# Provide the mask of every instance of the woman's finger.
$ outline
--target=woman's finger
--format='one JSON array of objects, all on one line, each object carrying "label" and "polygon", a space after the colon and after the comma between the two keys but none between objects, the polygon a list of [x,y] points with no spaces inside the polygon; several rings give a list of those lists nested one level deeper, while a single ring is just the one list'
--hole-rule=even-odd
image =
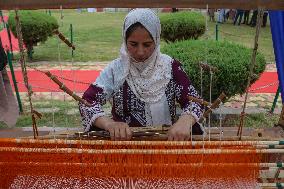
[{"label": "woman's finger", "polygon": [[168,132],[168,139],[169,141],[173,141],[174,139],[174,137],[172,133],[170,132]]},{"label": "woman's finger", "polygon": [[132,138],[132,133],[130,129],[128,128],[130,127],[126,127],[125,129],[126,135],[126,139],[129,140]]},{"label": "woman's finger", "polygon": [[114,132],[114,136],[115,140],[120,140],[120,134],[119,127],[115,127]]},{"label": "woman's finger", "polygon": [[126,128],[125,127],[121,127],[119,128],[120,136],[120,140],[125,140],[126,138]]},{"label": "woman's finger", "polygon": [[184,133],[181,135],[180,136],[180,141],[186,141],[188,137],[188,135]]},{"label": "woman's finger", "polygon": [[189,136],[191,135],[189,135],[185,137],[185,141],[189,141],[191,137]]},{"label": "woman's finger", "polygon": [[115,140],[115,129],[112,128],[110,129],[109,130],[111,140]]}]

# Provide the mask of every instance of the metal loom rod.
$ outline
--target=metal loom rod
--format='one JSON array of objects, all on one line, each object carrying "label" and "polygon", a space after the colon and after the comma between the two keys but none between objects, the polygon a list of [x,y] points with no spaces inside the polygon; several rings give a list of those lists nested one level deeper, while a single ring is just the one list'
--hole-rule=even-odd
[{"label": "metal loom rod", "polygon": [[77,140],[55,139],[47,139],[43,140],[35,139],[19,139],[5,138],[1,138],[0,140],[0,144],[3,143],[29,143],[34,144],[32,143],[49,144],[76,144],[97,145],[140,145],[144,146],[148,145],[152,146],[157,145],[178,146],[182,146],[189,145],[194,146],[199,145],[212,146],[219,145],[217,146],[228,145],[273,145],[284,145],[284,140],[282,141],[119,141],[97,140]]},{"label": "metal loom rod", "polygon": [[178,155],[185,154],[183,155],[192,154],[241,154],[258,153],[265,154],[284,153],[284,149],[236,149],[238,150],[232,149],[171,149],[167,150],[159,149],[108,149],[104,150],[94,149],[90,149],[68,148],[45,148],[47,149],[41,148],[28,148],[6,147],[0,147],[0,152],[12,152],[35,153],[78,153],[101,154],[142,154],[146,155],[153,154],[161,154],[165,155],[170,154],[174,154]]}]

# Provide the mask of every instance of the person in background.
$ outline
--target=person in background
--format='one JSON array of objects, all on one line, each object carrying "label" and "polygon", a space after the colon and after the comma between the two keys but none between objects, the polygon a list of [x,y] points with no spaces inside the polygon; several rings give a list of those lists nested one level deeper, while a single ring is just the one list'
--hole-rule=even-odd
[{"label": "person in background", "polygon": [[215,22],[215,9],[208,9],[209,21]]},{"label": "person in background", "polygon": [[178,12],[178,8],[172,8],[172,13]]},{"label": "person in background", "polygon": [[263,16],[263,20],[262,27],[266,27],[268,16],[268,12],[269,11],[265,10]]},{"label": "person in background", "polygon": [[244,24],[248,25],[249,24],[249,20],[250,10],[245,10],[244,13],[244,19],[242,24]]},{"label": "person in background", "polygon": [[244,12],[244,10],[242,10],[238,9],[235,17],[233,25],[234,24],[235,26],[237,21],[239,26],[241,23]]},{"label": "person in background", "polygon": [[221,9],[219,10],[218,19],[218,23],[223,23],[225,20],[225,9]]},{"label": "person in background", "polygon": [[252,17],[251,18],[250,24],[248,24],[252,27],[255,27],[256,25],[257,18],[258,12],[258,10],[254,10],[253,13]]}]

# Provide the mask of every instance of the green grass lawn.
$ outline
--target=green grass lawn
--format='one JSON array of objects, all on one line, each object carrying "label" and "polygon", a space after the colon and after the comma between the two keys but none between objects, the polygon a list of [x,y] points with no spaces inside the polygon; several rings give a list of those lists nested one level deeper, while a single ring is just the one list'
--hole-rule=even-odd
[{"label": "green grass lawn", "polygon": [[[219,30],[218,34],[219,40],[225,40],[234,42],[245,46],[249,48],[253,48],[256,30],[256,28],[241,24],[240,26],[231,24],[233,23],[229,19],[229,22],[222,24],[218,24],[218,30]],[[272,38],[269,22],[265,28],[261,28],[260,32],[259,41],[259,51],[264,54],[267,62],[274,62],[274,56]],[[208,26],[208,34],[210,39],[216,39],[216,23],[209,22]]]},{"label": "green grass lawn", "polygon": [[[42,118],[37,120],[37,126],[40,127],[46,126],[47,127],[67,127],[65,128],[72,127],[82,127],[81,120],[81,116],[79,112],[78,106],[78,102],[71,100],[60,100],[52,99],[54,100],[43,98],[39,98],[37,99],[33,99],[33,108],[37,111],[42,114]],[[22,98],[23,111],[24,113],[20,115],[15,126],[18,127],[32,127],[32,122],[29,103],[27,98]],[[111,108],[111,105],[108,103],[103,106],[105,110]],[[6,124],[0,121],[0,128],[7,128]]]},{"label": "green grass lawn", "polygon": [[[70,39],[70,23],[73,27],[73,33],[74,43],[76,47],[74,54],[74,61],[104,61],[111,60],[117,57],[119,48],[121,41],[121,28],[123,21],[123,19],[126,13],[89,13],[85,12],[81,13],[78,13],[74,10],[63,10],[64,17],[62,21],[60,18],[60,11],[52,11],[52,15],[56,17],[60,26],[59,30],[67,37]],[[63,43],[55,36],[54,36],[50,38],[46,42],[35,47],[34,61],[56,61],[60,60],[65,61],[72,61],[71,53],[71,49],[69,48]]]},{"label": "green grass lawn", "polygon": [[[79,13],[74,10],[64,10],[63,13],[64,17],[62,21],[60,18],[60,11],[53,10],[51,14],[56,17],[60,26],[60,31],[67,36],[66,37],[70,38],[69,28],[71,23],[73,25],[74,35],[74,42],[76,47],[74,61],[109,61],[117,57],[119,52],[121,41],[121,30],[124,18],[127,13],[89,13],[87,12]],[[59,41],[57,37],[53,36],[46,42],[35,47],[34,61],[72,61],[71,50],[66,45]],[[252,49],[254,42],[255,28],[244,25],[238,26],[234,26],[231,20],[227,23],[219,25],[219,40],[225,40],[235,42],[243,45]],[[271,34],[269,25],[265,28],[261,28],[261,33],[259,43],[259,50],[265,55],[267,62],[274,61]],[[208,24],[208,38],[215,39],[216,34],[215,31],[215,27],[216,23],[210,22]],[[165,42],[161,42],[161,46],[165,45]],[[203,39],[207,38],[204,34]]]},{"label": "green grass lawn", "polygon": [[[79,113],[77,112],[71,115],[68,114],[68,111],[72,109],[78,109],[78,103],[74,101],[49,100],[44,99],[40,99],[36,100],[33,100],[33,108],[43,115],[41,119],[37,119],[37,126],[40,127],[44,126],[51,127],[80,127],[81,125],[81,118]],[[17,121],[16,126],[17,127],[31,127],[32,125],[32,121],[30,113],[30,109],[29,104],[27,100],[23,100],[23,105],[24,113],[20,115]],[[2,122],[0,122],[0,128],[3,127],[8,127]],[[43,112],[44,109],[50,110],[47,112]],[[52,112],[52,109],[54,109],[54,112]]]}]

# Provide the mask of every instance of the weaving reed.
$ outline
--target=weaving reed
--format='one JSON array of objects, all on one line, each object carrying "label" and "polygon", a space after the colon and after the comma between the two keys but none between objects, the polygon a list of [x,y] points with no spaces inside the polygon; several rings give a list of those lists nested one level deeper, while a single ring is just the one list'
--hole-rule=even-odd
[{"label": "weaving reed", "polygon": [[167,141],[148,143],[130,142],[95,141],[63,140],[0,139],[0,188],[11,188],[19,178],[38,178],[52,179],[69,178],[67,179],[80,180],[82,186],[94,179],[101,179],[101,181],[107,178],[117,180],[123,179],[139,180],[169,180],[175,181],[182,180],[187,181],[194,180],[195,184],[199,183],[203,180],[224,180],[234,182],[236,180],[245,180],[255,184],[259,173],[259,164],[261,160],[261,153],[252,143],[241,142],[235,145],[221,145],[218,143],[211,145],[200,145],[203,143],[197,143],[193,145],[189,142],[171,142]]}]

